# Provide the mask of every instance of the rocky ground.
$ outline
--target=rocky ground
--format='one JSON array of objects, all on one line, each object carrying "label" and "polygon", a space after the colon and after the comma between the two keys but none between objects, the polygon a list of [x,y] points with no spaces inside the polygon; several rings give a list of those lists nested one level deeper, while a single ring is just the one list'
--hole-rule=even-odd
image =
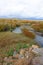
[{"label": "rocky ground", "polygon": [[32,45],[32,47],[30,48],[24,48],[23,50],[23,48],[19,50],[19,51],[18,53],[14,47],[14,50],[13,55],[11,56],[2,58],[1,56],[0,61],[0,65],[43,65],[43,48],[40,48],[36,45]]}]

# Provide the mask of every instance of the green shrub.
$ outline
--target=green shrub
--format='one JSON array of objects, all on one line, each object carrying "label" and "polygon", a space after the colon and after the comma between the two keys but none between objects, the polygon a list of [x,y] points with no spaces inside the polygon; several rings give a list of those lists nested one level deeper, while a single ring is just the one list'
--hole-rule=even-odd
[{"label": "green shrub", "polygon": [[28,45],[26,44],[19,43],[17,44],[16,45],[16,50],[18,53],[20,49],[23,48],[28,48]]},{"label": "green shrub", "polygon": [[23,48],[28,48],[28,45],[27,44],[23,44]]},{"label": "green shrub", "polygon": [[13,47],[12,49],[11,47],[7,53],[7,56],[12,56],[14,51]]},{"label": "green shrub", "polygon": [[1,24],[0,27],[0,31],[8,31],[10,28],[11,27],[7,24]]},{"label": "green shrub", "polygon": [[4,23],[0,24],[0,32],[5,31],[9,31],[13,30],[16,26],[11,24],[12,23],[7,24],[9,23],[5,24]]},{"label": "green shrub", "polygon": [[20,47],[21,49],[21,44],[19,43],[17,44],[16,45],[16,51],[19,51]]}]

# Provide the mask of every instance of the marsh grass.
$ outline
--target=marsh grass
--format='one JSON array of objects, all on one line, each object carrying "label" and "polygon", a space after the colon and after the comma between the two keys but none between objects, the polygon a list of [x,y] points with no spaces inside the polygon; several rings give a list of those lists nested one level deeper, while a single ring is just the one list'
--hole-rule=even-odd
[{"label": "marsh grass", "polygon": [[[25,48],[29,47],[33,44],[35,44],[35,41],[32,39],[27,37],[23,34],[18,34],[11,32],[0,32],[0,56],[1,56],[3,57],[8,56],[13,54],[13,50],[15,47],[18,52],[20,48]],[[27,47],[27,45],[28,45],[28,46]]]},{"label": "marsh grass", "polygon": [[26,48],[30,47],[26,44],[19,43],[17,44],[16,45],[16,50],[18,53],[20,49],[22,48]]},{"label": "marsh grass", "polygon": [[11,47],[7,53],[6,51],[7,56],[13,56],[14,49],[12,48]]}]

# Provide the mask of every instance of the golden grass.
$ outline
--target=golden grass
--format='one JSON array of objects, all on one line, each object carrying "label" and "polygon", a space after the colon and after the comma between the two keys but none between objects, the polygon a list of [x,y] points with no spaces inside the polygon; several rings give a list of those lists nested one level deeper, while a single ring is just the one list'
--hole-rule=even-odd
[{"label": "golden grass", "polygon": [[[30,47],[32,44],[35,44],[36,42],[35,43],[33,39],[31,39],[31,38],[34,38],[35,36],[33,33],[27,31],[27,30],[24,30],[25,35],[24,34],[17,34],[12,32],[0,32],[0,56],[2,56],[2,57],[6,56],[6,52],[11,48],[14,48],[14,47],[16,48],[16,44],[22,43],[21,44],[28,44]],[[28,23],[29,22],[30,23],[31,22],[32,23],[32,21],[28,21],[28,20],[15,20],[15,19],[12,20],[12,19],[0,19],[0,25],[5,25],[5,24],[8,24],[9,26],[14,26],[14,27],[19,24],[20,25],[24,24],[24,23]],[[4,27],[2,26],[2,27]],[[18,22],[18,23],[17,22]],[[25,35],[26,35],[26,36]],[[28,37],[27,37],[28,36]],[[30,38],[29,37],[30,37]]]},{"label": "golden grass", "polygon": [[43,22],[38,22],[40,23],[32,24],[32,28],[36,31],[41,32],[43,32]]},{"label": "golden grass", "polygon": [[10,48],[14,48],[15,47],[16,49],[16,44],[20,44],[18,43],[24,44],[28,44],[30,47],[32,44],[36,44],[37,43],[33,41],[35,40],[29,38],[22,34],[18,34],[11,32],[0,32],[0,56],[4,57],[5,55],[6,57],[6,53],[9,49]]}]

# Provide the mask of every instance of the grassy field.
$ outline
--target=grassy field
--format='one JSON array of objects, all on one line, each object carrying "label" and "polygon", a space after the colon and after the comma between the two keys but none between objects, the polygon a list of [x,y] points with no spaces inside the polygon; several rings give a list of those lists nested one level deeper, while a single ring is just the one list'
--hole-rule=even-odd
[{"label": "grassy field", "polygon": [[[9,51],[10,48],[14,48],[15,47],[16,49],[21,43],[21,47],[22,47],[24,43],[25,48],[27,44],[29,48],[32,44],[36,44],[33,39],[30,38],[25,36],[26,35],[21,34],[17,34],[12,32],[0,32],[0,56],[4,56],[3,57],[7,55],[6,52]],[[25,44],[26,44],[26,45],[25,46]],[[17,46],[17,47],[16,47],[16,46]]]},{"label": "grassy field", "polygon": [[[33,21],[33,22],[32,21],[28,21],[28,20],[16,20],[14,19],[12,20],[12,19],[0,19],[0,58],[1,56],[4,57],[4,56],[7,56],[7,53],[6,52],[8,52],[10,48],[11,49],[11,48],[13,49],[16,48],[17,50],[19,50],[19,48],[26,48],[26,47],[29,47],[32,46],[33,44],[38,44],[34,41],[34,39],[31,39],[31,37],[33,38],[32,36],[33,36],[33,34],[31,35],[30,31],[29,34],[27,34],[28,32],[24,31],[26,33],[26,36],[24,34],[16,34],[16,33],[10,32],[11,30],[13,30],[14,28],[18,26],[21,26],[25,24],[29,24],[32,28],[34,28],[36,31],[38,30],[40,31],[41,30],[43,32],[43,23],[40,23],[40,25],[38,25],[39,23],[37,23]],[[29,35],[30,36],[30,38],[29,37],[27,37]],[[35,25],[37,25],[35,26]],[[40,26],[42,26],[40,27]],[[40,28],[40,29],[39,29]]]}]

